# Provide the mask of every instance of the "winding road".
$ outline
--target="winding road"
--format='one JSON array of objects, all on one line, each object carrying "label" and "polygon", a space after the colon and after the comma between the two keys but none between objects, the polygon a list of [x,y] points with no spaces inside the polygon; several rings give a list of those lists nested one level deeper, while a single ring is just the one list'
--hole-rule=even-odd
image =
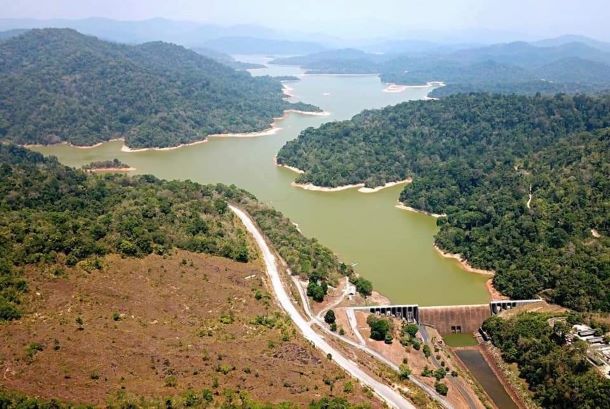
[{"label": "winding road", "polygon": [[362,370],[356,362],[347,358],[325,340],[323,336],[314,331],[310,324],[297,310],[285,288],[281,279],[276,258],[259,230],[247,213],[231,204],[230,209],[237,215],[256,242],[262,254],[268,275],[271,281],[273,291],[280,305],[290,317],[306,339],[313,343],[316,347],[326,354],[331,354],[334,362],[355,378],[372,389],[382,400],[392,407],[402,409],[415,409],[415,406],[394,389],[378,381]]}]

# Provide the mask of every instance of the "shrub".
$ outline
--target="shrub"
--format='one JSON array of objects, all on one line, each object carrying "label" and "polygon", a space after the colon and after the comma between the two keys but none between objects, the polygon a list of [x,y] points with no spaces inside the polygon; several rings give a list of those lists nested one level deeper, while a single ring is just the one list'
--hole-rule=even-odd
[{"label": "shrub", "polygon": [[35,342],[31,343],[30,343],[26,349],[26,355],[29,360],[33,359],[37,353],[42,351],[44,350],[44,346],[42,344]]},{"label": "shrub", "polygon": [[402,328],[402,332],[403,334],[407,334],[411,337],[414,338],[416,335],[418,331],[418,326],[415,324],[411,324],[413,323],[409,324],[405,324]]},{"label": "shrub", "polygon": [[334,312],[331,308],[331,310],[328,310],[324,316],[324,321],[328,324],[332,324],[336,322],[336,317]]},{"label": "shrub", "polygon": [[410,376],[412,372],[408,365],[403,363],[403,364],[400,365],[399,370],[399,377],[402,379],[409,379]]},{"label": "shrub", "polygon": [[434,373],[434,377],[435,377],[438,382],[446,376],[446,370],[443,368],[438,368]]},{"label": "shrub", "polygon": [[448,386],[443,383],[439,382],[436,382],[435,385],[435,390],[440,394],[444,396],[446,396],[448,393]]},{"label": "shrub", "polygon": [[17,320],[22,316],[15,306],[4,299],[0,295],[0,321],[5,320],[9,321],[10,320]]},{"label": "shrub", "polygon": [[429,346],[430,345],[425,344],[422,351],[426,358],[429,358],[431,355],[431,350]]}]

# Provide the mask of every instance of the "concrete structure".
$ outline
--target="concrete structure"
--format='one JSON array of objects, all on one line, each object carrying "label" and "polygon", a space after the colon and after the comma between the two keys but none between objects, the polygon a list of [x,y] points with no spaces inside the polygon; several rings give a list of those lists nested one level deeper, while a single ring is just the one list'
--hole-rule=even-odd
[{"label": "concrete structure", "polygon": [[542,301],[538,299],[532,300],[509,300],[493,301],[488,304],[468,305],[422,307],[416,304],[371,306],[361,307],[350,307],[354,310],[362,310],[372,313],[391,316],[413,322],[433,327],[437,329],[441,334],[460,333],[468,333],[477,331],[483,322],[488,318],[505,310],[511,309],[521,305],[529,304]]},{"label": "concrete structure", "polygon": [[353,310],[364,310],[368,312],[383,315],[393,316],[397,318],[404,319],[409,322],[419,322],[419,306],[416,304],[410,304],[406,305],[395,305],[379,306],[357,307],[352,307]]},{"label": "concrete structure", "polygon": [[493,315],[497,314],[505,310],[508,310],[519,306],[524,305],[530,304],[542,301],[541,299],[530,299],[528,300],[501,300],[491,301],[489,305]]},{"label": "concrete structure", "polygon": [[425,325],[433,327],[441,334],[462,333],[469,333],[476,332],[483,322],[492,315],[488,304],[483,304],[479,305],[446,306],[430,307],[419,307],[419,323]]}]

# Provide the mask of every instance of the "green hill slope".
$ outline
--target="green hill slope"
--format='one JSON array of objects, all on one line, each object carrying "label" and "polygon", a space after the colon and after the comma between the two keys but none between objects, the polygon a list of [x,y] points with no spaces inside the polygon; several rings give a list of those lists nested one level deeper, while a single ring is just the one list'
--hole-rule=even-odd
[{"label": "green hill slope", "polygon": [[255,253],[248,242],[247,235],[227,206],[229,202],[239,205],[251,215],[293,272],[306,278],[314,276],[319,283],[331,283],[341,275],[352,274],[353,270],[340,262],[334,254],[315,240],[303,237],[292,222],[276,211],[260,203],[249,193],[233,186],[217,185],[201,185],[191,182],[163,181],[149,175],[134,177],[113,174],[93,175],[61,165],[58,161],[13,145],[0,144],[0,321],[19,318],[21,293],[27,290],[27,283],[23,281],[21,273],[26,266],[34,265],[42,271],[60,271],[66,266],[80,265],[95,269],[99,258],[107,254],[120,254],[126,257],[141,257],[151,254],[168,254],[175,248],[221,256],[242,262],[250,261]]},{"label": "green hill slope", "polygon": [[281,83],[268,77],[254,78],[247,73],[239,72],[182,47],[166,43],[156,42],[133,46],[110,43],[66,29],[33,30],[0,43],[0,138],[22,144],[68,142],[78,145],[89,145],[122,136],[129,147],[168,147],[203,139],[206,135],[215,133],[259,131],[268,127],[275,117],[281,116],[285,109],[318,110],[310,105],[288,103],[283,98]]},{"label": "green hill slope", "polygon": [[610,310],[610,208],[607,201],[610,196],[610,97],[565,96],[533,97],[473,94],[452,96],[438,101],[421,101],[404,103],[381,110],[365,111],[348,121],[329,123],[315,129],[307,129],[295,140],[287,143],[278,154],[278,163],[290,165],[306,171],[296,181],[324,186],[337,186],[364,182],[371,187],[412,176],[414,180],[401,194],[400,200],[410,206],[434,213],[445,213],[448,217],[439,219],[440,230],[435,241],[442,249],[463,254],[474,266],[497,271],[494,281],[499,289],[511,297],[528,298],[542,292],[555,302],[581,310],[597,309]]}]

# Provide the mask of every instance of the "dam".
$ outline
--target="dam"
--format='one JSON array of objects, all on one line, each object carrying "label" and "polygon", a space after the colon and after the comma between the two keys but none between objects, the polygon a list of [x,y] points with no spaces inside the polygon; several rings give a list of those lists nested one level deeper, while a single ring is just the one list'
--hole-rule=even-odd
[{"label": "dam", "polygon": [[421,307],[416,304],[390,305],[350,307],[351,309],[373,313],[381,315],[391,316],[411,322],[432,327],[442,334],[461,333],[468,333],[477,331],[478,329],[486,319],[503,311],[512,309],[521,305],[531,304],[543,301],[540,299],[531,299],[529,300],[496,300],[486,304],[442,306],[431,306]]}]

